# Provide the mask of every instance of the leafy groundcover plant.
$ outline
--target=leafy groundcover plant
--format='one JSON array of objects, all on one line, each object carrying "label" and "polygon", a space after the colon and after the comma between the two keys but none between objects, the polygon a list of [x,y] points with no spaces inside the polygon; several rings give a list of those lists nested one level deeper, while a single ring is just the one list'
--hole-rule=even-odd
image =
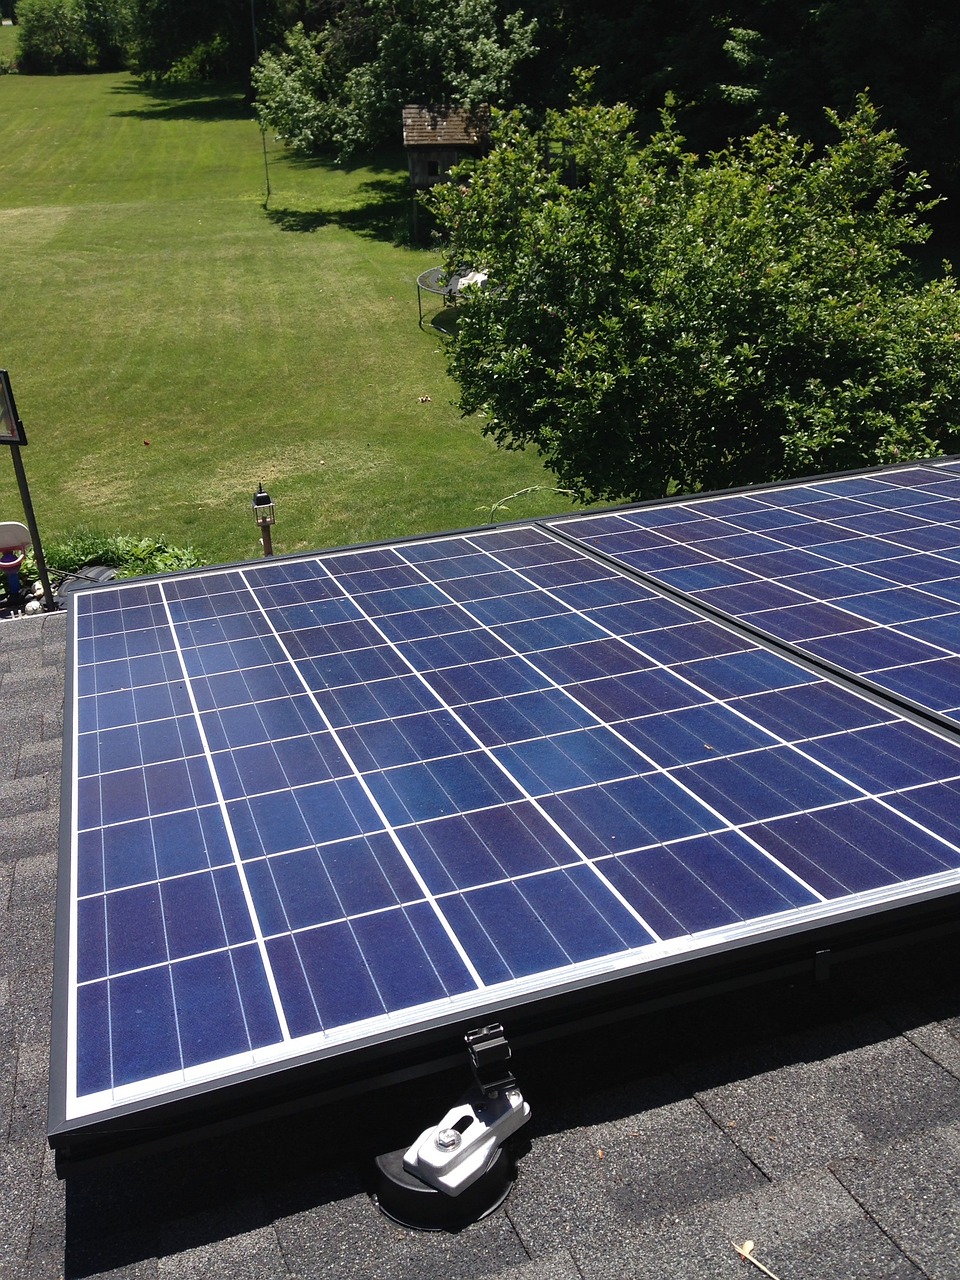
[{"label": "leafy groundcover plant", "polygon": [[[194,549],[174,546],[161,537],[135,537],[118,533],[109,535],[83,530],[79,530],[44,547],[44,556],[53,579],[65,578],[74,574],[83,575],[84,569],[97,565],[114,568],[119,579],[200,567],[204,563]],[[36,560],[32,553],[26,557],[21,574],[22,588],[27,591],[37,579]]]}]

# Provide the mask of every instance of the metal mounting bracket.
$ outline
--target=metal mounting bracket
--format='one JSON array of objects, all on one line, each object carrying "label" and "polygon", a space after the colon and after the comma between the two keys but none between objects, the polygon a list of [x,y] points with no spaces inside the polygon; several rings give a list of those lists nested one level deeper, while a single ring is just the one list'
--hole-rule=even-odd
[{"label": "metal mounting bracket", "polygon": [[529,1119],[530,1109],[517,1088],[510,1087],[491,1097],[473,1089],[435,1125],[425,1130],[404,1154],[403,1167],[410,1173],[449,1196],[456,1196],[491,1169],[503,1142]]},{"label": "metal mounting bracket", "polygon": [[493,1211],[506,1197],[515,1178],[514,1156],[503,1148],[503,1143],[529,1119],[531,1113],[509,1068],[510,1047],[499,1023],[470,1031],[464,1036],[476,1084],[435,1124],[424,1130],[409,1148],[378,1157],[375,1199],[384,1213],[405,1225],[428,1229],[441,1229],[475,1220]]}]

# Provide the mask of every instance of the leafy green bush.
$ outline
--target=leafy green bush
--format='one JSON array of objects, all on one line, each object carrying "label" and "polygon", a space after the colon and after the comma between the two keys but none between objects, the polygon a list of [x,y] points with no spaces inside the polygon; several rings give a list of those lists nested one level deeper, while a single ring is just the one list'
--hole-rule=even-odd
[{"label": "leafy green bush", "polygon": [[131,0],[17,0],[17,65],[22,72],[29,74],[57,74],[101,70],[118,70],[126,64],[132,21]]},{"label": "leafy green bush", "polygon": [[689,152],[668,113],[658,134],[641,144],[631,111],[576,103],[534,132],[519,114],[499,117],[490,154],[431,191],[428,201],[449,233],[448,266],[468,261],[487,272],[495,287],[461,292],[457,326],[445,348],[464,414],[486,413],[484,430],[505,448],[535,447],[561,484],[585,500],[655,497],[931,456],[960,447],[960,289],[947,266],[936,280],[918,273],[913,255],[929,236],[927,216],[938,202],[927,195],[925,175],[908,172],[904,150],[863,96],[847,120],[830,113],[837,139],[819,151],[788,131],[784,120],[705,158]]},{"label": "leafy green bush", "polygon": [[82,9],[77,0],[20,0],[17,6],[18,28],[18,64],[22,72],[29,74],[73,73],[87,70],[93,59],[93,49],[85,28]]},{"label": "leafy green bush", "polygon": [[232,64],[232,51],[228,42],[222,35],[217,34],[207,41],[200,42],[181,58],[174,62],[170,68],[161,78],[165,82],[174,84],[224,80],[229,78],[233,69]]},{"label": "leafy green bush", "polygon": [[[44,546],[44,557],[53,577],[79,573],[91,565],[104,565],[116,568],[118,578],[142,576],[201,567],[204,563],[194,549],[171,545],[162,538],[140,538],[119,534],[107,535],[86,530],[78,530],[69,536]],[[20,573],[24,588],[28,589],[38,578],[35,556],[29,552]]]}]

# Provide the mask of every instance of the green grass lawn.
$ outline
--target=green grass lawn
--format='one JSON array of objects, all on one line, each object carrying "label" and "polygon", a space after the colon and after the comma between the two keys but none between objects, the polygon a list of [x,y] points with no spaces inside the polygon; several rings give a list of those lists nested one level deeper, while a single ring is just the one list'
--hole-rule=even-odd
[{"label": "green grass lawn", "polygon": [[[8,368],[29,442],[22,452],[42,536],[50,540],[77,527],[137,534],[164,534],[175,543],[192,544],[210,561],[250,557],[259,551],[249,502],[261,479],[277,503],[276,550],[288,552],[478,524],[496,501],[526,486],[553,484],[534,455],[498,451],[482,434],[480,421],[460,419],[436,332],[418,330],[415,279],[438,255],[401,247],[407,217],[405,168],[400,154],[355,168],[299,161],[268,143],[271,196],[266,206],[261,134],[237,97],[202,92],[153,97],[128,76],[36,77],[0,76],[0,238],[3,278],[0,367]],[[566,509],[568,500],[545,488],[513,503],[498,519]],[[18,518],[20,509],[11,465],[0,452],[0,518]]]}]

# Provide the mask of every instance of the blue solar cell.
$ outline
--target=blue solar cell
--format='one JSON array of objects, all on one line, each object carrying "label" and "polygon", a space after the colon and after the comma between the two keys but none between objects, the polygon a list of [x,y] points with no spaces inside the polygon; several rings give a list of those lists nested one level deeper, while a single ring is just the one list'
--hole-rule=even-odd
[{"label": "blue solar cell", "polygon": [[936,617],[903,624],[900,629],[907,634],[921,640],[955,652],[960,651],[960,612],[942,613]]},{"label": "blue solar cell", "polygon": [[[474,982],[435,912],[424,903],[414,903],[402,909],[359,918],[352,923],[360,954],[372,977],[384,1010],[407,1009],[414,1000],[437,1000],[475,988]],[[325,972],[320,977],[324,988],[330,986]]]},{"label": "blue solar cell", "polygon": [[890,718],[888,712],[842,689],[824,682],[815,682],[792,688],[756,693],[736,702],[734,706],[752,721],[786,740],[800,740],[835,730],[850,731]]},{"label": "blue solar cell", "polygon": [[454,666],[465,663],[474,663],[505,656],[504,645],[486,631],[476,630],[464,630],[447,635],[430,637],[401,644],[398,649],[407,663],[406,670],[412,668],[423,671]]},{"label": "blue solar cell", "polygon": [[739,616],[763,610],[785,609],[803,602],[805,597],[795,586],[756,580],[732,586],[715,586],[696,592],[697,596],[711,605],[735,616]]},{"label": "blue solar cell", "polygon": [[602,861],[603,872],[662,938],[672,938],[726,926],[738,921],[758,918],[817,901],[815,895],[760,853],[754,845],[735,832],[722,832]]},{"label": "blue solar cell", "polygon": [[362,683],[369,683],[408,673],[409,666],[402,655],[384,645],[379,645],[340,654],[326,656],[299,662],[299,672],[311,690],[330,689]]},{"label": "blue solar cell", "polygon": [[500,748],[493,754],[530,795],[539,796],[633,775],[644,768],[644,763],[633,749],[605,729],[593,729],[525,742],[521,746]]},{"label": "blue solar cell", "polygon": [[607,676],[626,675],[652,666],[651,658],[643,654],[633,645],[615,639],[595,639],[590,642],[548,649],[537,654],[532,660],[537,669],[559,685],[581,682]]},{"label": "blue solar cell", "polygon": [[105,900],[107,931],[109,942],[106,955],[109,974],[116,974],[164,963],[168,956],[159,884],[141,885],[107,894]]},{"label": "blue solar cell", "polygon": [[345,915],[352,916],[410,902],[422,896],[422,890],[394,840],[386,832],[369,835],[326,845],[317,852],[324,869],[332,884]]},{"label": "blue solar cell", "polygon": [[458,815],[421,824],[403,833],[403,843],[430,892],[437,894],[502,880],[557,866],[575,857],[570,847],[527,802],[475,812],[467,816]]},{"label": "blue solar cell", "polygon": [[942,651],[922,641],[891,630],[874,626],[858,631],[836,636],[819,637],[805,642],[804,649],[811,653],[824,658],[849,671],[860,674],[882,673],[882,682],[888,688],[895,690],[894,680],[904,671],[914,664],[930,662],[942,656]]},{"label": "blue solar cell", "polygon": [[493,597],[471,602],[463,610],[462,616],[466,625],[482,624],[489,627],[525,620],[547,617],[562,612],[565,607],[552,595],[548,596],[535,590],[517,591],[505,597]]},{"label": "blue solar cell", "polygon": [[510,801],[519,797],[518,787],[482,751],[460,756],[448,757],[423,764],[411,764],[367,775],[366,782],[390,824],[397,826]]},{"label": "blue solar cell", "polygon": [[690,592],[723,586],[735,586],[740,584],[757,582],[756,576],[752,569],[740,568],[717,562],[709,562],[701,565],[664,570],[659,575],[659,579],[677,590]]},{"label": "blue solar cell", "polygon": [[78,938],[82,945],[78,948],[77,981],[83,983],[102,978],[106,974],[108,966],[106,937],[107,923],[105,913],[106,900],[102,895],[91,898],[80,898],[77,904],[77,926]]},{"label": "blue solar cell", "polygon": [[[413,714],[419,711],[436,709],[439,700],[415,676],[400,676],[366,685],[353,685],[331,690],[317,690],[317,702],[331,725],[336,728]],[[314,716],[313,727],[318,727]],[[309,719],[304,722],[311,728]]]},{"label": "blue solar cell", "polygon": [[[182,1064],[171,974],[165,966],[126,974],[112,980],[109,985],[109,1014],[112,1063],[112,1082],[115,1087],[181,1070]],[[85,1028],[79,1028],[78,1039],[87,1039]]]},{"label": "blue solar cell", "polygon": [[751,505],[734,516],[730,522],[738,527],[753,531],[776,531],[779,539],[781,531],[795,525],[806,525],[806,519],[800,512],[766,507],[756,500],[750,499]]},{"label": "blue solar cell", "polygon": [[[165,939],[170,957],[174,959],[223,948],[227,941],[218,888],[211,873],[199,873],[192,875],[170,879],[159,885],[165,932]],[[245,933],[234,941],[250,940],[251,931],[248,919]],[[226,894],[228,881],[221,875],[221,889]],[[231,916],[236,921],[236,911]]]},{"label": "blue solar cell", "polygon": [[588,856],[597,857],[612,852],[623,852],[702,833],[724,825],[695,798],[669,779],[657,774],[648,775],[544,798],[542,807],[573,839],[580,850]]},{"label": "blue solar cell", "polygon": [[924,583],[924,590],[938,600],[946,602],[951,605],[960,604],[960,570],[950,580],[939,577]]},{"label": "blue solar cell", "polygon": [[[282,975],[287,990],[281,987],[285,1005],[291,998],[290,986],[303,988],[298,998],[308,1012],[312,1006],[313,1016],[304,1027],[296,1029],[300,1034],[327,1026],[344,1025],[383,1013],[385,1006],[352,926],[346,923],[336,923],[291,935],[296,957],[294,965],[285,964]],[[270,953],[276,971],[275,956],[285,939],[277,939],[271,944]],[[384,931],[392,913],[387,912],[377,919]],[[330,982],[329,974],[337,972],[338,981]]]},{"label": "blue solar cell", "polygon": [[[484,981],[492,983],[569,965],[574,957],[565,947],[569,946],[580,959],[627,949],[623,934],[646,943],[652,938],[625,908],[619,908],[608,893],[604,915],[589,910],[589,901],[582,890],[586,879],[582,872],[576,877],[562,870],[513,882],[487,886],[444,900],[444,909],[456,931],[465,941]],[[584,922],[583,934],[579,936],[571,927],[578,918]]]},{"label": "blue solar cell", "polygon": [[[106,852],[108,831],[115,830],[119,857],[123,845],[132,838],[149,838],[155,850],[157,873],[161,879],[210,867],[225,866],[232,862],[233,854],[219,806],[193,809],[154,818],[147,824],[131,824],[124,828],[108,829],[103,833]],[[132,828],[138,828],[138,835],[134,837]]]},{"label": "blue solar cell", "polygon": [[652,933],[622,904],[612,897],[606,881],[599,879],[591,867],[580,865],[552,873],[532,876],[517,882],[520,892],[563,949],[570,961],[576,962],[614,954],[635,946],[648,944]]},{"label": "blue solar cell", "polygon": [[367,593],[358,599],[358,603],[366,615],[375,617],[432,607],[442,602],[442,596],[436,589],[421,583],[416,583],[408,586]]},{"label": "blue solar cell", "polygon": [[939,743],[928,733],[908,723],[895,722],[835,735],[806,743],[805,749],[808,754],[870,792],[881,792],[899,790],[934,780],[949,778],[955,771],[960,777],[960,768],[952,744]]},{"label": "blue solar cell", "polygon": [[651,658],[667,665],[687,662],[700,658],[742,651],[743,641],[719,625],[709,622],[686,622],[682,625],[665,627],[653,632],[644,631],[633,634],[630,638],[633,645]]},{"label": "blue solar cell", "polygon": [[668,715],[652,715],[617,725],[618,732],[632,743],[652,761],[663,766],[693,762],[769,745],[772,736],[742,717],[731,715],[727,709],[711,704],[677,710]]},{"label": "blue solar cell", "polygon": [[743,618],[773,637],[798,642],[824,636],[867,629],[870,624],[863,619],[837,607],[819,602],[812,602],[779,609],[744,613]]},{"label": "blue solar cell", "polygon": [[947,865],[956,866],[960,857],[955,851],[953,858],[907,823],[875,801],[866,800],[857,805],[841,806],[821,814],[798,814],[784,820],[751,828],[751,837],[828,899],[878,888],[894,879],[900,882],[943,871]]},{"label": "blue solar cell", "polygon": [[571,693],[601,720],[611,722],[638,717],[653,712],[670,712],[708,700],[701,688],[680,677],[667,668],[653,668],[620,676],[594,680],[571,688]]},{"label": "blue solar cell", "polygon": [[108,988],[106,983],[96,983],[91,985],[80,985],[77,992],[77,1092],[80,1097],[99,1093],[110,1088],[113,1082],[112,1078],[110,1024],[108,1001]]},{"label": "blue solar cell", "polygon": [[134,726],[124,726],[98,734],[96,745],[99,769],[94,764],[94,771],[108,772],[128,766],[132,763],[153,764],[197,754],[203,749],[193,716],[162,720]]},{"label": "blue solar cell", "polygon": [[904,665],[894,670],[886,670],[881,673],[884,685],[892,691],[901,694],[926,707],[939,707],[949,716],[960,703],[960,658],[945,658],[933,660],[920,661],[913,665]]},{"label": "blue solar cell", "polygon": [[[272,868],[273,859],[262,858],[247,861],[244,868],[244,877],[251,899],[257,923],[264,937],[282,936],[290,932],[291,926],[284,909],[284,904],[278,889]],[[327,912],[322,919],[339,918],[340,914]]]},{"label": "blue solar cell", "polygon": [[477,745],[448,710],[422,713],[391,720],[384,720],[343,730],[341,740],[350,757],[361,770],[383,769],[469,750]]},{"label": "blue solar cell", "polygon": [[[188,1067],[250,1049],[250,1042],[234,971],[228,954],[222,953],[196,957],[171,967],[177,1015],[177,1025],[184,1067]],[[217,1019],[210,1019],[210,992],[217,992]]]},{"label": "blue solar cell", "polygon": [[600,634],[596,624],[588,618],[572,612],[542,617],[536,620],[522,621],[496,627],[496,635],[504,642],[519,652],[523,653],[597,640]]},{"label": "blue solar cell", "polygon": [[872,512],[841,521],[835,527],[847,537],[852,535],[861,536],[866,534],[879,535],[895,535],[898,531],[922,528],[925,523],[921,517],[909,511],[884,510]]},{"label": "blue solar cell", "polygon": [[628,564],[640,568],[641,559],[645,572],[649,572],[708,565],[714,562],[711,556],[692,547],[682,545],[668,546],[639,551],[635,545],[636,537],[632,534],[623,539],[623,551],[616,546],[616,540],[601,547],[607,554],[614,555]]},{"label": "blue solar cell", "polygon": [[[239,846],[244,857],[257,857],[264,853],[275,853],[306,846],[310,841],[310,834],[299,806],[291,803],[289,798],[280,792],[228,804],[228,815]],[[355,834],[351,831],[344,834]]]},{"label": "blue solar cell", "polygon": [[341,919],[345,914],[316,849],[308,848],[247,864],[246,872],[257,907],[258,918],[267,934],[296,930]]},{"label": "blue solar cell", "polygon": [[77,727],[80,735],[93,730],[111,728],[134,724],[136,715],[133,694],[131,690],[124,690],[101,697],[88,696],[78,700],[76,712]]},{"label": "blue solar cell", "polygon": [[960,845],[960,784],[951,782],[913,789],[896,799],[896,806],[899,812],[919,823],[929,831],[940,833],[944,840],[951,842],[953,849],[944,854],[938,845],[933,846],[950,861],[951,865],[956,865],[957,849]]},{"label": "blue solar cell", "polygon": [[945,526],[927,525],[897,533],[891,540],[897,544],[906,548],[925,551],[940,551],[946,554],[960,546],[960,530],[955,526]]},{"label": "blue solar cell", "polygon": [[574,728],[591,726],[597,723],[597,718],[581,705],[558,690],[550,687],[530,693],[506,698],[495,698],[458,709],[458,715],[480,742],[488,746],[540,737],[544,733],[560,733]]},{"label": "blue solar cell", "polygon": [[809,683],[813,678],[809,673],[776,654],[757,648],[684,663],[683,676],[701,689],[719,698],[734,697],[764,690],[782,688]]},{"label": "blue solar cell", "polygon": [[450,706],[481,701],[493,697],[502,697],[536,690],[544,687],[547,682],[531,665],[518,658],[499,658],[477,664],[451,667],[431,673],[430,684],[440,698]]},{"label": "blue solar cell", "polygon": [[855,798],[858,790],[843,778],[835,777],[805,759],[795,751],[784,748],[724,759],[711,760],[677,769],[673,776],[729,821],[739,823],[771,818]]},{"label": "blue solar cell", "polygon": [[297,736],[319,727],[315,706],[306,695],[218,709],[202,714],[200,718],[209,748],[213,751],[246,746],[282,738]]}]

